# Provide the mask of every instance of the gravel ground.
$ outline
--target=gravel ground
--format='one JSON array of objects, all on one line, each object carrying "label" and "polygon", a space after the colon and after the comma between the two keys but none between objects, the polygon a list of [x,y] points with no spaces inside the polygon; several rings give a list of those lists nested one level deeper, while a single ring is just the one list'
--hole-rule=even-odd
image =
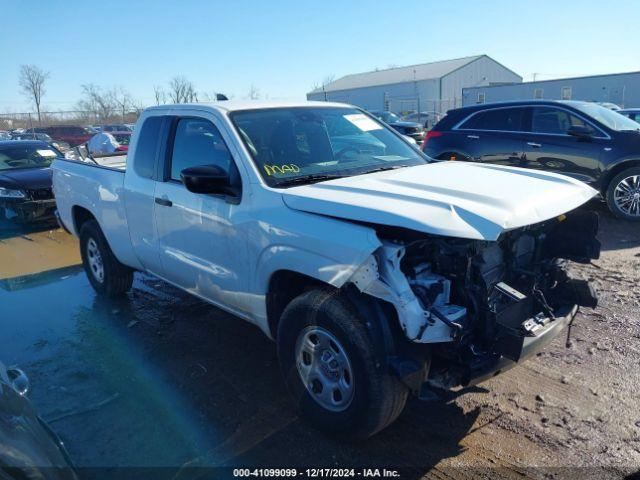
[{"label": "gravel ground", "polygon": [[116,467],[163,467],[149,472],[152,478],[189,478],[189,472],[179,472],[180,466],[231,466],[402,467],[406,478],[620,478],[640,470],[640,238],[640,226],[618,221],[601,211],[602,258],[591,265],[573,265],[574,275],[592,280],[600,293],[600,306],[594,311],[584,309],[575,320],[569,347],[565,346],[566,337],[556,339],[548,348],[519,367],[476,387],[431,404],[411,399],[397,423],[365,443],[344,444],[313,431],[293,413],[277,367],[275,346],[256,329],[151,277],[137,274],[132,294],[120,302],[96,298],[79,266],[76,240],[60,231],[5,233],[0,240],[0,299],[3,315],[0,351],[5,364],[18,363],[30,376],[33,386],[30,399],[63,439],[75,463],[88,478],[113,478]]}]

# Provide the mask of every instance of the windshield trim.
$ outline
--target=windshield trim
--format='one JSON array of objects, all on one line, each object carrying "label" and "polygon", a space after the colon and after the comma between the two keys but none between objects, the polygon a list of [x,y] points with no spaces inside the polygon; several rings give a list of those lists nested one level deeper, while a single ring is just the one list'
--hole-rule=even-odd
[{"label": "windshield trim", "polygon": [[[338,108],[351,109],[355,110],[367,116],[388,132],[394,135],[402,142],[412,149],[415,154],[426,163],[432,163],[433,159],[407,141],[402,134],[368,111],[354,105],[346,105],[342,106],[330,105],[298,105],[294,106],[288,106],[261,108],[247,108],[229,111],[225,112],[233,131],[245,149],[249,160],[261,185],[269,189],[276,191],[297,186],[299,185],[284,186],[270,185],[260,171],[260,167],[251,152],[251,149],[235,121],[234,118],[237,114],[248,113],[284,110],[302,110],[312,108],[323,109],[334,109]],[[360,176],[372,173],[372,171],[351,174],[353,175],[341,175],[340,178]],[[413,165],[406,165],[407,168]],[[399,169],[403,166],[397,166]]]}]

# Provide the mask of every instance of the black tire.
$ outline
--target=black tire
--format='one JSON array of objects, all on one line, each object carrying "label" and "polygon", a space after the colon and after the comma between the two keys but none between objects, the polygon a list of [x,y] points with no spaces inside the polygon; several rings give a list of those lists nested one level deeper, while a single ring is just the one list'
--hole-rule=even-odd
[{"label": "black tire", "polygon": [[[391,372],[386,362],[386,352],[379,350],[364,322],[357,314],[356,310],[343,293],[337,290],[315,289],[300,295],[287,306],[278,325],[277,340],[279,361],[287,386],[304,418],[318,429],[353,439],[363,439],[375,434],[393,422],[401,413],[407,400],[408,390]],[[304,384],[296,363],[296,341],[309,328],[319,327],[331,333],[339,342],[344,349],[351,365],[353,374],[353,391],[350,404],[340,411],[331,411],[315,400]]]},{"label": "black tire", "polygon": [[[82,226],[80,232],[80,247],[84,270],[93,288],[100,294],[110,297],[115,297],[123,295],[130,290],[133,280],[133,270],[119,262],[113,253],[96,220],[88,220]],[[102,263],[102,281],[92,268],[88,253],[90,242],[94,242],[100,255]]]},{"label": "black tire", "polygon": [[606,201],[611,212],[618,218],[635,222],[640,222],[640,211],[637,215],[627,213],[617,205],[614,197],[616,188],[623,180],[633,176],[640,176],[640,167],[632,167],[621,172],[612,179],[607,188],[606,195]]}]

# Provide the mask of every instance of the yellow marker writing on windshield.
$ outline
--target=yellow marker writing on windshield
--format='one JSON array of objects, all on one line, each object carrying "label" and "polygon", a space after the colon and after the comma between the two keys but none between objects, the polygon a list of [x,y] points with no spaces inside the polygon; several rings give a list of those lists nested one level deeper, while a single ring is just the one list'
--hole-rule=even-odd
[{"label": "yellow marker writing on windshield", "polygon": [[263,166],[266,172],[269,176],[276,174],[295,173],[299,173],[300,169],[297,165],[293,164],[285,164],[283,165],[265,165]]}]

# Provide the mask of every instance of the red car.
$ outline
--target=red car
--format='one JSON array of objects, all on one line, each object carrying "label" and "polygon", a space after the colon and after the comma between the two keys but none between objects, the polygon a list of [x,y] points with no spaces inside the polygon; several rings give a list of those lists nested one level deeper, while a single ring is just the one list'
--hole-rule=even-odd
[{"label": "red car", "polygon": [[128,131],[121,131],[117,132],[108,132],[114,137],[116,141],[119,145],[116,149],[118,151],[128,151],[128,147],[131,139],[132,132]]},{"label": "red car", "polygon": [[93,135],[88,129],[79,126],[59,125],[48,127],[43,129],[52,139],[67,142],[72,147],[85,143],[90,140]]}]

